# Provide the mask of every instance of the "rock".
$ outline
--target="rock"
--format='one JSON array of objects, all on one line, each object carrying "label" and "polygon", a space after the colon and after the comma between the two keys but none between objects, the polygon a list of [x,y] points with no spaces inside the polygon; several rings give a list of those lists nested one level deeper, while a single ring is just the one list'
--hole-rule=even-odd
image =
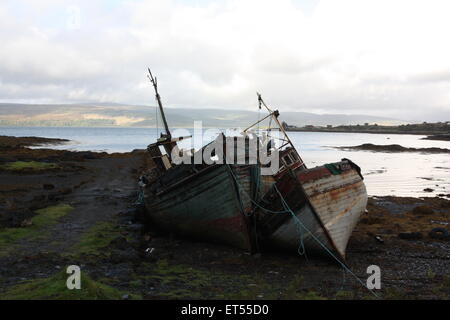
[{"label": "rock", "polygon": [[98,157],[95,153],[88,151],[84,151],[86,152],[79,152],[77,153],[81,158],[89,160],[93,159],[97,159]]},{"label": "rock", "polygon": [[26,227],[32,224],[32,220],[31,219],[34,215],[34,214],[31,210],[27,209],[22,209],[24,210],[16,211],[17,210],[9,211],[5,210],[5,211],[0,212],[0,226],[2,226],[10,228],[15,228]]},{"label": "rock", "polygon": [[129,208],[127,209],[122,211],[117,215],[124,216],[134,216],[136,213],[136,208]]},{"label": "rock", "polygon": [[422,190],[425,192],[432,192],[435,190],[430,188],[426,188]]},{"label": "rock", "polygon": [[37,202],[45,201],[45,197],[46,199],[45,195],[41,194],[42,195],[38,195],[34,196],[32,201]]},{"label": "rock", "polygon": [[26,219],[25,219],[21,221],[20,226],[21,227],[27,227],[32,225],[33,223],[32,224],[32,219],[30,218]]},{"label": "rock", "polygon": [[47,198],[49,199],[47,200],[55,201],[63,199],[61,198],[59,193],[50,193],[52,194],[48,194]]},{"label": "rock", "polygon": [[59,190],[58,189],[58,193],[61,195],[66,195],[71,193],[72,191],[72,189],[70,188],[63,188]]},{"label": "rock", "polygon": [[128,216],[120,216],[118,220],[119,225],[120,224],[129,225],[133,224],[133,222],[132,217]]},{"label": "rock", "polygon": [[132,224],[126,227],[128,231],[135,232],[139,232],[143,230],[144,226],[143,224],[135,223],[136,224]]},{"label": "rock", "polygon": [[122,300],[129,300],[129,298],[130,298],[128,294],[124,294],[122,297]]},{"label": "rock", "polygon": [[147,248],[146,250],[145,248],[143,255],[143,259],[144,259],[150,262],[156,262],[158,259],[157,253],[155,248]]},{"label": "rock", "polygon": [[138,247],[142,249],[148,248],[151,241],[152,241],[152,237],[149,235],[147,234],[143,236],[139,239]]},{"label": "rock", "polygon": [[423,237],[422,233],[418,232],[406,232],[402,233],[399,233],[398,236],[399,238],[409,240],[415,240],[422,239]]},{"label": "rock", "polygon": [[429,236],[434,239],[438,239],[441,240],[446,239],[450,237],[449,232],[444,228],[434,228],[429,232]]},{"label": "rock", "polygon": [[142,241],[149,242],[153,239],[151,238],[153,238],[151,234],[146,234],[142,237]]},{"label": "rock", "polygon": [[139,257],[135,250],[129,249],[127,250],[114,250],[111,252],[110,259],[111,262],[116,264],[124,262],[134,262],[139,260]]},{"label": "rock", "polygon": [[130,246],[126,238],[122,236],[118,236],[110,242],[110,246],[112,246],[115,248],[125,250],[123,249],[128,249]]},{"label": "rock", "polygon": [[368,225],[379,224],[382,222],[382,219],[378,217],[372,216],[371,216],[361,219],[361,223],[368,224]]},{"label": "rock", "polygon": [[413,213],[419,215],[430,215],[434,213],[433,209],[427,206],[423,205],[415,207],[412,211]]}]

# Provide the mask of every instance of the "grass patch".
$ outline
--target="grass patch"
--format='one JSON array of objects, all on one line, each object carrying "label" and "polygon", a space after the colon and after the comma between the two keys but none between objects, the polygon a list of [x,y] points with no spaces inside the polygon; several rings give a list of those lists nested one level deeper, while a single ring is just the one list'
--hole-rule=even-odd
[{"label": "grass patch", "polygon": [[170,299],[190,299],[229,298],[231,294],[244,288],[246,282],[248,282],[248,276],[232,275],[226,274],[219,271],[208,270],[201,268],[195,268],[187,265],[171,263],[164,259],[160,259],[155,263],[144,263],[140,265],[142,269],[139,275],[135,275],[134,284],[138,278],[147,287],[152,286],[160,289],[155,292],[156,297],[162,297]]},{"label": "grass patch", "polygon": [[31,218],[32,223],[31,226],[22,228],[7,228],[0,230],[0,254],[6,250],[17,241],[21,239],[27,238],[38,238],[44,236],[42,232],[45,227],[52,225],[57,223],[58,219],[72,211],[74,208],[69,205],[65,204],[61,204],[59,205],[53,206],[42,209],[36,211],[36,216]]},{"label": "grass patch", "polygon": [[0,165],[0,170],[3,170],[15,172],[37,172],[47,170],[56,169],[59,167],[57,164],[44,162],[30,161],[29,162],[25,161],[16,161],[14,162],[10,162]]},{"label": "grass patch", "polygon": [[440,285],[436,286],[432,289],[432,292],[441,299],[450,300],[450,276],[444,276],[441,282],[440,281]]},{"label": "grass patch", "polygon": [[[38,279],[32,280],[15,286],[2,293],[0,297],[0,300],[115,300],[122,299],[123,295],[126,293],[104,284],[93,280],[87,275],[81,272],[81,289],[77,290],[78,289],[69,290],[66,285],[66,282],[69,275],[62,271],[48,278]],[[140,299],[140,295],[133,295],[129,294],[129,299]]]},{"label": "grass patch", "polygon": [[162,297],[170,299],[230,299],[234,300],[239,299],[277,299],[279,296],[279,291],[274,288],[273,284],[263,279],[262,275],[257,273],[247,274],[237,274],[215,269],[209,269],[201,268],[180,264],[171,263],[163,259],[153,264],[146,263],[141,265],[146,269],[146,276],[141,276],[137,275],[137,279],[141,279],[148,289],[149,286],[159,288],[155,293],[155,297]]},{"label": "grass patch", "polygon": [[229,298],[234,299],[242,299],[246,300],[263,299],[276,300],[280,299],[285,300],[324,300],[327,299],[318,292],[312,289],[302,289],[303,280],[303,276],[298,275],[293,278],[288,285],[282,288],[277,288],[269,281],[264,280],[260,275],[256,274],[252,277],[253,279],[252,284],[246,284],[243,289],[231,295]]},{"label": "grass patch", "polygon": [[71,252],[76,255],[97,255],[101,254],[101,250],[109,245],[112,240],[120,235],[120,230],[118,230],[113,222],[100,222],[95,225],[88,230],[82,237],[80,241],[71,249]]},{"label": "grass patch", "polygon": [[153,291],[153,298],[182,299],[208,299],[247,300],[264,299],[317,300],[326,299],[318,292],[311,289],[301,289],[301,285],[303,280],[301,276],[297,277],[286,286],[282,287],[273,284],[272,280],[265,279],[264,274],[256,272],[252,272],[244,274],[210,268],[195,267],[188,265],[174,263],[165,259],[161,259],[154,263],[142,263],[136,273],[132,275],[132,279],[129,283],[130,287],[147,289],[151,287],[157,288]]},{"label": "grass patch", "polygon": [[351,300],[355,299],[355,293],[351,291],[341,290],[335,294],[335,299],[338,300]]}]

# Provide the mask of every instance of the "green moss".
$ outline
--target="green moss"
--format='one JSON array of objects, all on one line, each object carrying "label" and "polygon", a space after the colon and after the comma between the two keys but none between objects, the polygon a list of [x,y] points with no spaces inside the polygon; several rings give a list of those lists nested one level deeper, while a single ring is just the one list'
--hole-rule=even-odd
[{"label": "green moss", "polygon": [[279,288],[274,287],[273,283],[264,280],[261,275],[256,274],[251,277],[251,285],[247,280],[243,289],[235,294],[231,295],[231,298],[236,299],[268,299],[273,300],[277,299],[298,300],[323,300],[326,298],[322,296],[317,291],[301,289],[303,282],[303,276],[299,275],[295,276],[289,283],[288,285],[283,288],[277,287]]},{"label": "green moss", "polygon": [[433,279],[436,277],[436,273],[434,272],[430,269],[427,270],[427,274],[426,274],[428,279],[432,280]]},{"label": "green moss", "polygon": [[8,171],[17,172],[28,171],[26,172],[33,171],[42,171],[51,169],[55,169],[59,167],[57,164],[44,162],[40,162],[32,161],[28,162],[22,161],[18,161],[14,162],[10,162],[0,165],[0,170],[4,170]]},{"label": "green moss", "polygon": [[69,205],[63,204],[53,206],[38,210],[35,216],[30,219],[32,223],[30,226],[21,228],[7,228],[0,230],[0,254],[4,254],[8,252],[12,245],[17,241],[24,238],[31,239],[35,239],[45,237],[43,230],[47,227],[57,223],[58,219],[72,211],[74,208]]},{"label": "green moss", "polygon": [[258,299],[299,299],[308,300],[325,299],[319,293],[313,290],[300,290],[303,279],[300,275],[296,277],[286,286],[282,288],[275,286],[273,282],[265,280],[265,275],[257,272],[252,272],[245,274],[226,271],[221,271],[216,268],[212,269],[208,268],[195,267],[181,264],[175,264],[168,260],[162,259],[155,263],[141,263],[139,274],[134,274],[133,279],[129,284],[138,287],[141,285],[147,288],[151,286],[157,288],[154,292],[155,298],[162,297],[170,299],[230,299],[234,300],[241,299],[251,300]]},{"label": "green moss", "polygon": [[442,281],[439,282],[440,284],[436,286],[432,289],[432,292],[441,299],[450,300],[450,276],[444,276],[442,280]]},{"label": "green moss", "polygon": [[103,253],[102,249],[109,245],[112,240],[116,237],[120,235],[120,231],[116,228],[113,222],[108,221],[98,223],[92,227],[83,235],[81,239],[70,251],[72,253],[76,255],[98,255]]},{"label": "green moss", "polygon": [[405,291],[394,287],[392,287],[386,289],[383,295],[383,298],[387,300],[404,300],[408,299],[408,297]]},{"label": "green moss", "polygon": [[321,296],[318,292],[314,290],[310,290],[294,297],[294,299],[299,300],[326,300],[326,297]]},{"label": "green moss", "polygon": [[[107,285],[93,280],[87,275],[81,272],[81,289],[77,290],[78,289],[69,290],[66,285],[66,282],[69,275],[62,271],[48,278],[31,280],[13,287],[0,295],[0,300],[75,300],[99,300],[122,299],[122,297],[125,293]],[[129,295],[130,299],[140,299],[140,295]]]},{"label": "green moss", "polygon": [[192,292],[192,291],[184,289],[175,289],[167,293],[162,293],[158,296],[163,297],[170,299],[185,299],[189,297],[193,297],[193,293],[196,298],[198,296]]},{"label": "green moss", "polygon": [[133,288],[137,288],[141,286],[143,285],[141,284],[143,284],[141,280],[137,279],[139,280],[133,280],[129,282],[129,286]]},{"label": "green moss", "polygon": [[32,220],[34,226],[40,228],[47,225],[51,224],[55,224],[58,220],[60,218],[71,212],[74,208],[72,206],[65,204],[60,204],[58,205],[49,207],[42,209],[36,211],[37,214]]},{"label": "green moss", "polygon": [[299,288],[301,288],[303,281],[303,277],[304,276],[298,275],[294,277],[294,278],[286,288],[284,292],[282,297],[286,299],[297,299],[298,293]]},{"label": "green moss", "polygon": [[[139,273],[145,275],[135,275],[135,279],[139,279],[148,286],[153,286],[160,289],[155,293],[157,297],[162,297],[170,299],[194,299],[217,298],[229,298],[230,294],[242,289],[246,281],[243,281],[244,277],[240,280],[240,276],[227,274],[219,271],[193,267],[181,264],[177,264],[171,263],[163,258],[155,263],[142,263],[140,268],[144,269]],[[227,290],[233,290],[232,292]]]},{"label": "green moss", "polygon": [[354,292],[342,290],[343,291],[338,291],[335,296],[335,299],[340,300],[351,300],[355,298],[355,296]]}]

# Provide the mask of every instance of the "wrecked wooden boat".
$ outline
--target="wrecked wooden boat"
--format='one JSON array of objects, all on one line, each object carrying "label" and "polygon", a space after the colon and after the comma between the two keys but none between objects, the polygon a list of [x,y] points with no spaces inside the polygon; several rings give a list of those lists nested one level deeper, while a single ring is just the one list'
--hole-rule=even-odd
[{"label": "wrecked wooden boat", "polygon": [[204,240],[226,244],[251,251],[250,225],[247,216],[252,210],[252,203],[246,199],[241,197],[233,178],[235,175],[247,194],[251,194],[254,183],[252,172],[258,166],[237,166],[215,165],[207,166],[202,168],[195,165],[181,165],[167,169],[167,174],[153,181],[148,181],[149,187],[145,189],[144,198],[147,212],[152,222],[164,229],[182,235]]},{"label": "wrecked wooden boat", "polygon": [[271,187],[261,198],[260,205],[255,213],[259,232],[257,236],[261,245],[291,250],[296,250],[300,253],[309,252],[326,252],[341,260],[345,259],[345,252],[349,238],[360,217],[365,211],[367,203],[367,194],[360,168],[348,159],[342,159],[342,161],[313,168],[307,169],[300,156],[278,120],[278,112],[270,110],[265,104],[259,94],[259,104],[266,107],[281,133],[281,140],[280,161],[278,170],[264,179]]},{"label": "wrecked wooden boat", "polygon": [[[226,137],[219,135],[217,139],[196,152],[179,149],[177,142],[191,137],[173,138],[167,125],[156,82],[149,69],[149,77],[154,87],[159,108],[166,132],[154,143],[147,147],[154,166],[141,177],[140,183],[148,217],[157,226],[167,231],[204,240],[226,244],[254,252],[270,247],[299,252],[326,252],[340,261],[344,261],[347,244],[353,230],[366,207],[367,195],[360,168],[348,159],[314,168],[307,168],[279,121],[279,112],[269,109],[258,93],[259,108],[263,106],[269,111],[268,115],[243,131],[241,137]],[[225,159],[231,152],[232,160],[224,162],[204,161],[176,163],[172,157],[179,156],[191,161],[206,150],[213,143],[217,143],[215,151],[220,150]],[[267,119],[276,126],[265,128],[265,139],[260,137],[259,123]],[[273,141],[271,134],[275,130],[282,134],[278,142]],[[267,153],[270,157],[260,157],[261,150]],[[250,152],[256,146],[256,156]],[[258,124],[258,133],[252,130]],[[228,151],[231,144],[233,152]]]},{"label": "wrecked wooden boat", "polygon": [[[177,142],[191,137],[172,138],[164,113],[157,89],[157,83],[149,71],[151,80],[154,86],[159,107],[165,128],[165,134],[161,135],[157,142],[148,146],[148,151],[154,164],[153,168],[141,177],[140,182],[147,214],[151,222],[162,229],[182,235],[204,240],[226,244],[251,251],[252,247],[252,241],[250,228],[249,215],[253,210],[252,199],[242,197],[242,191],[246,194],[256,194],[255,190],[259,168],[257,164],[249,165],[229,165],[198,163],[191,162],[174,165],[172,156],[175,149],[178,154],[186,151],[178,150]],[[196,153],[188,155],[191,159],[196,158]],[[197,152],[203,152],[206,146]]]}]

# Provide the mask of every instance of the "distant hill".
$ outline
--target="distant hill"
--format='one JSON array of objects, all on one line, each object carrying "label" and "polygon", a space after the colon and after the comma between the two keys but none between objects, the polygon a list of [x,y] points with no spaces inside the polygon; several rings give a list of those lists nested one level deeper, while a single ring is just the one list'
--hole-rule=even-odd
[{"label": "distant hill", "polygon": [[[78,126],[82,127],[87,126],[91,127],[106,126],[139,127],[156,127],[156,108],[152,106],[127,105],[114,103],[82,104],[49,104],[45,105],[31,104],[20,104],[0,103],[0,126]],[[258,112],[232,109],[205,109],[183,108],[165,108],[166,117],[170,127],[183,127],[188,128],[193,126],[194,121],[203,121],[203,127],[227,128],[232,127],[245,127],[258,120]],[[369,123],[369,124],[394,125],[404,124],[408,122],[395,119],[364,115],[326,114],[318,114],[303,112],[284,112],[280,109],[280,120],[296,126],[313,125],[323,126],[328,125],[345,125]],[[159,118],[158,123],[161,128],[162,123]],[[261,111],[261,117],[266,114]]]}]

